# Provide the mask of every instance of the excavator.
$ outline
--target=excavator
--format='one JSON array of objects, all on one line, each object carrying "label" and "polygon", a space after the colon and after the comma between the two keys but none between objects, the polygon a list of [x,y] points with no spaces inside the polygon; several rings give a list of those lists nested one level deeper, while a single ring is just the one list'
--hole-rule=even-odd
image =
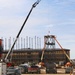
[{"label": "excavator", "polygon": [[[4,60],[3,58],[0,62],[0,75],[7,75],[7,70],[6,72],[7,68],[7,63],[12,63],[8,60],[10,60],[9,57],[12,52],[13,49],[15,44],[16,44],[17,41],[25,25],[33,9],[34,8],[38,5],[41,0],[37,0],[32,6],[24,22],[22,26],[21,27],[21,28],[18,33],[14,42],[7,54]],[[14,74],[13,73],[13,75],[14,75]]]}]

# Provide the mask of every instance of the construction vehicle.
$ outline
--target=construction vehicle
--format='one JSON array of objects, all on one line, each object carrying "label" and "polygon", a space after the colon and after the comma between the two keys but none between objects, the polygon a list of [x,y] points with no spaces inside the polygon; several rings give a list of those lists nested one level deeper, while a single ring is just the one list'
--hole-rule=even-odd
[{"label": "construction vehicle", "polygon": [[21,72],[21,74],[27,74],[28,72],[28,67],[29,67],[31,66],[27,63],[25,64],[21,64],[17,67],[20,68]]},{"label": "construction vehicle", "polygon": [[19,68],[15,68],[12,64],[12,66],[8,67],[6,71],[6,75],[21,75],[21,70]]},{"label": "construction vehicle", "polygon": [[[21,28],[18,33],[14,42],[12,46],[8,52],[4,60],[3,58],[1,63],[0,61],[0,75],[6,75],[7,74],[7,70],[6,72],[7,68],[7,62],[10,63],[10,61],[9,57],[12,52],[13,49],[15,44],[19,37],[19,36],[21,33],[29,17],[33,9],[34,8],[38,5],[41,0],[37,0],[32,6],[24,22],[22,26],[21,27]],[[10,73],[10,75],[11,75],[11,74]]]},{"label": "construction vehicle", "polygon": [[28,73],[32,73],[39,74],[40,72],[40,68],[38,66],[34,65],[33,65],[29,67],[28,68]]}]

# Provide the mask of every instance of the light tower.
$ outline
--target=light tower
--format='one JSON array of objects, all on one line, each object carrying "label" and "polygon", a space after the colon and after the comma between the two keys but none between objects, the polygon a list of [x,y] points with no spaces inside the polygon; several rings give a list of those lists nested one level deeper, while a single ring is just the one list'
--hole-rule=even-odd
[{"label": "light tower", "polygon": [[44,41],[47,49],[54,49],[55,47],[55,38],[54,40],[55,36],[56,35],[46,35],[45,37],[44,35],[44,40],[46,41]]}]

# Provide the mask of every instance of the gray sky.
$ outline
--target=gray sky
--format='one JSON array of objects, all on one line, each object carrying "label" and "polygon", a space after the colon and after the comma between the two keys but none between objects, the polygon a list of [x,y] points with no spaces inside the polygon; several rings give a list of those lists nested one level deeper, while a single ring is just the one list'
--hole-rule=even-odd
[{"label": "gray sky", "polygon": [[[75,52],[74,54],[75,48],[75,0],[41,0],[41,1],[37,7],[35,8],[34,9],[31,14],[20,36],[23,37],[29,36],[31,37],[38,36],[42,38],[43,40],[44,35],[47,35],[49,30],[50,32],[50,34],[56,35],[58,41],[59,41],[63,48],[66,48],[71,50],[71,58],[75,58]],[[4,38],[15,37],[16,37],[17,34],[20,29],[20,28],[22,25],[28,13],[31,8],[32,4],[37,0],[0,0],[0,36]]]}]

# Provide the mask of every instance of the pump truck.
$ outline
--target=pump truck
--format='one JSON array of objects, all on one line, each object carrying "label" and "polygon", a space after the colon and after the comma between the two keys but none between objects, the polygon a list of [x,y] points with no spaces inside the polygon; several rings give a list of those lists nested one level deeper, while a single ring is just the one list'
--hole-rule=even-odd
[{"label": "pump truck", "polygon": [[32,6],[24,22],[22,26],[21,27],[21,28],[18,33],[14,42],[12,46],[8,52],[4,60],[3,58],[1,62],[0,60],[0,75],[7,75],[7,70],[6,72],[7,68],[7,62],[11,62],[9,61],[9,57],[13,49],[15,44],[19,37],[27,21],[33,9],[34,8],[38,5],[41,0],[37,0]]}]

